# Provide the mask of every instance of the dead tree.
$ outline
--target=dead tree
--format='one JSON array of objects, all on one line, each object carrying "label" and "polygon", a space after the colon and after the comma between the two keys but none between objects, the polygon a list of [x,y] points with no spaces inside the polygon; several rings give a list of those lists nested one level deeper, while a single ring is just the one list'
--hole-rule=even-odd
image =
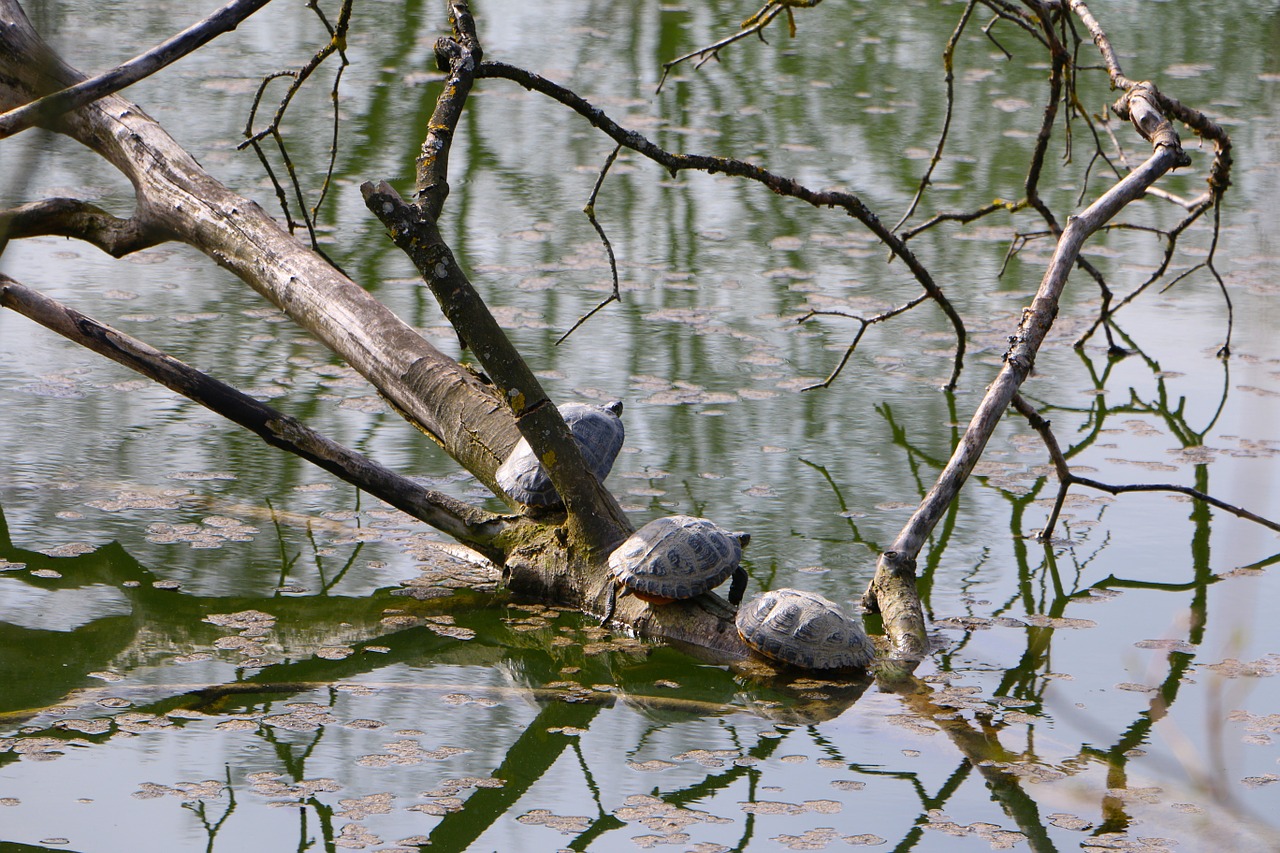
[{"label": "dead tree", "polygon": [[[74,139],[97,153],[131,181],[137,198],[132,216],[118,218],[80,199],[50,199],[6,212],[3,222],[8,239],[47,233],[78,237],[118,256],[168,240],[186,242],[235,274],[359,371],[397,411],[500,497],[494,474],[522,433],[543,459],[556,459],[547,469],[567,508],[535,517],[514,503],[510,514],[488,513],[425,490],[353,454],[339,465],[332,451],[279,412],[237,413],[248,399],[192,376],[189,368],[101,323],[42,297],[10,278],[0,283],[0,303],[131,366],[174,377],[160,381],[238,422],[254,418],[259,434],[280,448],[310,446],[309,457],[331,460],[326,467],[371,494],[410,512],[501,564],[512,591],[600,612],[610,580],[602,567],[608,552],[633,529],[615,501],[586,468],[557,411],[474,292],[456,292],[466,282],[434,227],[434,215],[415,215],[413,226],[429,236],[422,257],[430,283],[448,284],[459,300],[444,305],[476,353],[496,353],[481,360],[497,388],[436,349],[365,290],[295,238],[255,202],[238,195],[209,175],[143,109],[112,93],[87,103],[50,97],[39,110],[27,106],[86,82],[39,37],[16,1],[0,0],[0,108],[7,111],[10,132],[35,123]],[[734,659],[747,653],[731,626],[733,609],[715,595],[691,603],[651,609],[630,598],[621,602],[615,618],[632,624],[641,634],[683,640]],[[393,204],[383,191],[370,193],[371,205]],[[470,20],[464,6],[457,5],[454,19]],[[11,117],[26,106],[26,125]],[[378,210],[390,220],[404,210]]]},{"label": "dead tree", "polygon": [[[956,331],[952,386],[965,360],[965,326],[933,274],[909,247],[910,232],[897,232],[853,192],[814,189],[743,160],[666,151],[564,87],[524,69],[485,59],[475,20],[464,0],[448,2],[451,34],[437,41],[434,53],[447,77],[417,163],[415,195],[407,201],[375,176],[362,188],[368,206],[414,263],[454,327],[481,362],[482,376],[441,353],[312,247],[305,245],[259,206],[210,177],[150,116],[115,92],[184,48],[166,44],[121,70],[88,81],[56,55],[33,29],[16,0],[0,0],[0,111],[0,138],[36,124],[65,135],[94,151],[130,180],[136,196],[132,214],[121,218],[80,199],[47,199],[23,205],[0,216],[0,240],[52,233],[82,239],[118,256],[165,241],[185,242],[232,272],[360,372],[392,407],[512,507],[498,515],[434,493],[326,440],[292,419],[67,306],[60,305],[11,278],[0,279],[0,304],[159,381],[436,527],[497,562],[512,591],[599,613],[611,581],[604,558],[632,529],[620,506],[586,467],[556,408],[468,281],[436,225],[447,198],[450,143],[472,87],[482,80],[511,81],[570,109],[620,146],[676,171],[697,170],[757,182],[771,191],[816,208],[835,208],[875,234],[918,287],[920,294],[861,328],[929,303],[943,313]],[[923,618],[914,585],[914,564],[927,536],[958,492],[1031,369],[1084,241],[1170,170],[1187,162],[1169,117],[1204,133],[1211,123],[1146,84],[1127,81],[1115,66],[1111,81],[1125,92],[1116,108],[1152,146],[1152,155],[1060,228],[1035,194],[1035,180],[1057,107],[1074,89],[1064,84],[1075,67],[1065,41],[1070,16],[1062,4],[1028,0],[1022,8],[1005,2],[985,4],[1042,42],[1053,60],[1049,107],[1028,180],[1028,204],[1043,214],[1058,245],[1034,300],[1011,335],[1003,369],[984,398],[948,466],[880,562],[865,601],[883,613],[893,656],[912,662],[926,654]],[[745,656],[728,603],[711,594],[657,609],[631,598],[621,602],[615,618],[643,635],[685,641],[728,659]],[[503,496],[494,473],[521,435],[545,462],[564,509],[537,514]],[[240,0],[173,40],[191,47],[232,27],[263,3]],[[784,11],[794,28],[793,8],[817,7],[818,0],[772,3],[746,25],[760,29]],[[318,57],[341,53],[350,16],[349,3]],[[1069,4],[1102,46],[1106,38],[1081,2]]]}]

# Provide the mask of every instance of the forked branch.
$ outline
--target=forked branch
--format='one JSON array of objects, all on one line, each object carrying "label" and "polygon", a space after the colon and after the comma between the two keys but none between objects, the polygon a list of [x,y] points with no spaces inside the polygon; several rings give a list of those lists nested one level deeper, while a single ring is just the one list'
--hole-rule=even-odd
[{"label": "forked branch", "polygon": [[[291,230],[295,226],[288,201],[288,194],[277,176],[261,144],[264,139],[272,138],[284,165],[313,249],[322,254],[316,232],[316,217],[330,186],[337,155],[340,117],[338,95],[343,73],[349,63],[345,51],[352,10],[353,0],[343,0],[336,25],[331,25],[314,0],[307,4],[329,33],[330,39],[302,68],[274,72],[266,76],[260,84],[249,112],[244,131],[246,139],[236,148],[252,147],[272,183]],[[330,94],[333,115],[332,132],[327,169],[315,202],[308,208],[302,186],[281,130],[285,115],[294,98],[313,73],[335,53],[340,57],[340,64],[334,76]],[[254,131],[254,122],[270,82],[277,79],[292,80],[281,100],[269,124],[261,130]]]},{"label": "forked branch", "polygon": [[855,351],[863,335],[868,327],[906,312],[919,305],[927,298],[927,294],[923,294],[901,306],[881,313],[870,318],[853,315],[843,311],[833,310],[811,310],[797,320],[803,323],[815,316],[838,316],[853,319],[860,324],[858,331],[836,367],[822,382],[807,386],[800,390],[804,391],[829,387],[843,369]]}]

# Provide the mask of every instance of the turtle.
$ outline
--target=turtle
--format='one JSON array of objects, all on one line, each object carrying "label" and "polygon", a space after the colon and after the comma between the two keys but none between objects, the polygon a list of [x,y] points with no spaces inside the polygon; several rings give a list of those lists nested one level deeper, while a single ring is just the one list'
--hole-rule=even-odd
[{"label": "turtle", "polygon": [[610,585],[602,626],[612,617],[620,587],[623,595],[630,593],[650,603],[665,604],[676,600],[692,598],[715,587],[733,576],[728,599],[735,607],[742,599],[748,578],[740,563],[743,550],[750,541],[750,534],[730,531],[705,518],[677,515],[655,519],[643,526],[613,551],[608,560],[615,581]]},{"label": "turtle", "polygon": [[[559,406],[559,411],[581,451],[587,467],[602,481],[606,478],[623,444],[624,428],[620,417],[623,407],[621,400],[602,405],[570,403]],[[525,505],[539,507],[557,506],[562,502],[552,484],[549,476],[526,439],[522,437],[496,472],[496,482],[513,500]]]},{"label": "turtle", "polygon": [[766,592],[739,609],[735,622],[739,634],[747,645],[768,658],[808,669],[866,668],[874,656],[874,649],[859,621],[849,620],[836,604],[815,593],[787,588]]}]

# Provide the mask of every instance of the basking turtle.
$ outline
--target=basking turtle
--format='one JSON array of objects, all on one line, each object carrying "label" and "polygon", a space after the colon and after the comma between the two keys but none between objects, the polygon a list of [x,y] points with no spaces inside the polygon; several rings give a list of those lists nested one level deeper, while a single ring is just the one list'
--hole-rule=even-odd
[{"label": "basking turtle", "polygon": [[608,558],[616,582],[610,586],[602,625],[613,616],[619,586],[623,595],[630,593],[650,603],[665,604],[680,599],[692,598],[715,587],[733,575],[728,600],[736,606],[741,600],[747,583],[747,574],[740,564],[742,552],[750,540],[749,534],[731,532],[706,519],[687,516],[668,516],[649,522],[615,549]]},{"label": "basking turtle", "polygon": [[874,650],[860,623],[848,619],[834,603],[819,595],[806,591],[784,588],[766,592],[739,610],[735,622],[740,636],[754,650],[777,661],[811,669],[865,668],[874,658]]},{"label": "basking turtle", "polygon": [[[624,429],[620,416],[624,405],[618,400],[602,406],[577,403],[564,404],[558,409],[581,451],[587,467],[602,481],[606,478],[623,443]],[[496,472],[497,484],[512,498],[521,504],[540,507],[550,507],[562,503],[552,484],[549,476],[527,441],[522,437]]]}]

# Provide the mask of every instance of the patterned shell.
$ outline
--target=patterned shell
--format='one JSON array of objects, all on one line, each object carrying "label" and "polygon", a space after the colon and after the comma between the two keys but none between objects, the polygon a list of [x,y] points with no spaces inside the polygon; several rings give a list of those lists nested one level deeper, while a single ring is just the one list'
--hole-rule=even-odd
[{"label": "patterned shell", "polygon": [[[623,444],[624,428],[621,420],[622,402],[616,401],[603,406],[573,403],[563,405],[558,408],[581,451],[588,468],[602,481],[606,478]],[[525,438],[521,438],[496,473],[496,481],[509,496],[520,503],[531,506],[553,506],[562,503],[548,475]]]},{"label": "patterned shell", "polygon": [[722,583],[738,568],[746,534],[735,534],[706,519],[684,516],[668,516],[649,522],[621,544],[609,557],[609,565],[617,579],[631,589],[644,594],[673,599],[692,598]]},{"label": "patterned shell", "polygon": [[809,592],[784,588],[765,593],[740,609],[736,618],[736,626],[741,637],[751,647],[765,656],[790,664],[812,669],[865,668],[874,658],[873,646],[859,623],[848,619],[834,603],[821,596]]}]

